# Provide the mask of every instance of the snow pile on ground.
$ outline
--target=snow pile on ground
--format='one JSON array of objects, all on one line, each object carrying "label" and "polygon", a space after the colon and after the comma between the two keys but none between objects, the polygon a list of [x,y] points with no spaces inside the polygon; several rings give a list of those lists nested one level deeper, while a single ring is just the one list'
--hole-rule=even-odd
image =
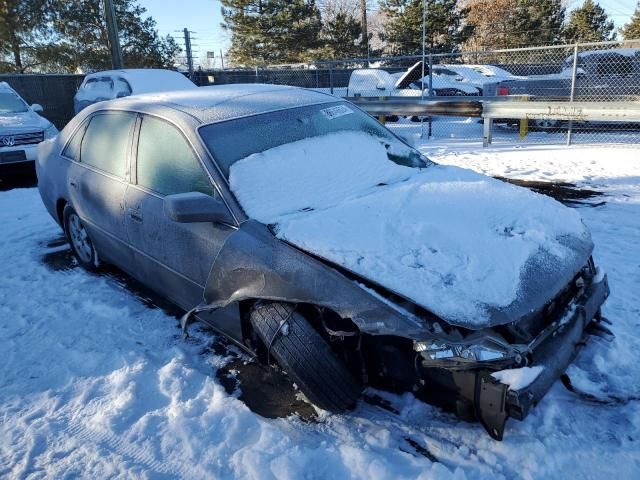
[{"label": "snow pile on ground", "polygon": [[366,409],[358,415],[330,417],[309,425],[296,417],[268,420],[253,413],[233,395],[228,395],[214,374],[225,359],[210,353],[205,334],[196,334],[188,343],[182,340],[176,317],[148,305],[113,276],[89,274],[67,260],[71,257],[56,225],[44,209],[36,188],[0,192],[0,221],[4,232],[0,240],[0,353],[0,478],[215,478],[298,479],[307,476],[318,478],[465,478],[463,473],[430,461],[420,455],[403,439],[412,432],[392,432],[381,426],[390,420],[371,421]]},{"label": "snow pile on ground", "polygon": [[557,272],[574,258],[565,240],[570,237],[584,243],[589,237],[578,214],[547,197],[459,168],[437,166],[421,169],[404,167],[391,162],[383,145],[365,133],[344,132],[299,141],[252,155],[232,165],[230,173],[231,187],[248,215],[266,224],[274,224],[278,237],[345,267],[418,303],[441,317],[462,325],[483,326],[490,320],[489,307],[507,307],[517,301],[526,270],[527,261],[544,251]]},{"label": "snow pile on ground", "polygon": [[509,386],[511,390],[519,390],[528,386],[535,381],[545,367],[540,366],[535,366],[533,367],[525,367],[513,369],[508,369],[499,371],[492,374],[492,377],[504,384]]}]

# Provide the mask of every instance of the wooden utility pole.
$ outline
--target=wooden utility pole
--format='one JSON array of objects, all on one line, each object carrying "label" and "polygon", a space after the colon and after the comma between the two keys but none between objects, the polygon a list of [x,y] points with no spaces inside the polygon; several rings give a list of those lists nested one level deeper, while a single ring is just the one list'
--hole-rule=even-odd
[{"label": "wooden utility pole", "polygon": [[367,24],[367,0],[360,0],[360,6],[361,20],[360,19],[361,26],[362,36],[362,40],[363,52],[366,48],[367,57],[369,57],[369,42]]},{"label": "wooden utility pole", "polygon": [[189,75],[189,79],[193,79],[193,58],[191,40],[190,36],[190,32],[186,26],[183,30],[185,47],[187,60],[188,69]]},{"label": "wooden utility pole", "polygon": [[116,20],[115,9],[112,0],[104,0],[104,5],[107,28],[111,52],[112,64],[113,69],[120,69],[124,68],[121,48],[118,35],[118,29]]}]

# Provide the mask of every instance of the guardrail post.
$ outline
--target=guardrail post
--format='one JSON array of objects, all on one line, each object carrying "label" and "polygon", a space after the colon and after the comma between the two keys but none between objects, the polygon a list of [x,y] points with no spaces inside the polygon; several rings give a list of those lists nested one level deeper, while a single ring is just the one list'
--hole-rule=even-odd
[{"label": "guardrail post", "polygon": [[[378,121],[382,124],[384,125],[386,122],[386,116],[384,115],[379,115],[378,117]],[[381,96],[380,95],[379,100],[382,101],[386,100],[387,97],[383,96]]]},{"label": "guardrail post", "polygon": [[[519,122],[519,138],[523,141],[528,132],[529,119],[525,117],[526,118],[521,118]],[[527,101],[530,99],[527,97],[523,100]]]},{"label": "guardrail post", "polygon": [[[570,102],[574,102],[577,71],[578,57],[578,45],[577,42],[574,46],[573,61],[572,74],[571,83],[570,98]],[[567,135],[567,139],[566,144],[571,146],[572,134],[572,125],[573,121],[569,119],[568,126]]]},{"label": "guardrail post", "polygon": [[492,142],[492,132],[493,118],[484,117],[483,122],[483,147],[488,147]]}]

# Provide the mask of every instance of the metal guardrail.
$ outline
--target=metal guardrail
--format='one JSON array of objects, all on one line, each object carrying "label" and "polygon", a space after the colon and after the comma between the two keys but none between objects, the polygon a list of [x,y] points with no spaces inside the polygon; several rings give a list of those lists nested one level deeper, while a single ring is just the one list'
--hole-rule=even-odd
[{"label": "metal guardrail", "polygon": [[376,116],[394,115],[409,116],[467,116],[482,117],[483,106],[482,102],[476,99],[472,100],[464,100],[454,97],[448,99],[440,97],[426,97],[422,99],[419,97],[389,97],[385,98],[367,97],[347,97],[346,99],[355,104],[366,112]]},{"label": "metal guardrail", "polygon": [[602,102],[566,101],[552,102],[546,101],[530,102],[526,101],[496,102],[489,101],[483,102],[482,115],[485,118],[549,119],[567,121],[603,121],[626,122],[640,122],[640,102]]},{"label": "metal guardrail", "polygon": [[640,123],[640,100],[607,102],[601,101],[551,101],[547,100],[529,101],[530,98],[501,96],[501,97],[462,99],[458,97],[447,98],[437,97],[390,97],[386,98],[364,97],[351,97],[347,99],[374,116],[429,116],[480,117],[484,119],[483,146],[490,145],[492,138],[491,131],[494,119],[521,120],[521,136],[526,135],[526,123],[530,120],[543,119],[569,123],[569,143],[572,122],[603,122]]}]

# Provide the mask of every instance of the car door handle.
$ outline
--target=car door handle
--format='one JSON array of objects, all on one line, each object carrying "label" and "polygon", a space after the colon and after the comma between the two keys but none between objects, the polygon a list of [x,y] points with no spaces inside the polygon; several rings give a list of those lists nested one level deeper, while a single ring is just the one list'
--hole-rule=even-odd
[{"label": "car door handle", "polygon": [[78,187],[77,183],[75,179],[70,179],[69,182],[70,187],[77,189]]},{"label": "car door handle", "polygon": [[143,217],[139,210],[133,209],[129,209],[128,211],[129,215],[134,221],[142,223],[143,221]]}]

